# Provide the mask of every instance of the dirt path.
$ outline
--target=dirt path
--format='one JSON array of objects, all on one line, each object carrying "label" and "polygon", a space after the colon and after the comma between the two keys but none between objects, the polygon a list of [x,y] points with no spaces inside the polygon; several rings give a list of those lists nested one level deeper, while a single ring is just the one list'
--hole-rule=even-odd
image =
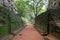
[{"label": "dirt path", "polygon": [[28,25],[24,28],[26,29],[24,29],[16,36],[11,40],[44,40],[43,36],[41,36],[33,26],[34,25]]},{"label": "dirt path", "polygon": [[51,35],[49,35],[45,36],[45,37],[40,34],[39,33],[34,27],[32,24],[28,24],[30,25],[25,25],[27,26],[12,39],[13,40],[58,40],[55,36]]}]

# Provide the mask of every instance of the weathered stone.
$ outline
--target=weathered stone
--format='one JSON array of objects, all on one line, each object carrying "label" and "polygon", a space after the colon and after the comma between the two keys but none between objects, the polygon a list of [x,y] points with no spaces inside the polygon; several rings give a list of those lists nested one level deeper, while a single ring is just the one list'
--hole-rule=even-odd
[{"label": "weathered stone", "polygon": [[0,0],[0,6],[5,7],[9,9],[15,13],[17,14],[17,9],[14,4],[12,0]]},{"label": "weathered stone", "polygon": [[60,8],[60,0],[49,0],[48,9],[55,9]]}]

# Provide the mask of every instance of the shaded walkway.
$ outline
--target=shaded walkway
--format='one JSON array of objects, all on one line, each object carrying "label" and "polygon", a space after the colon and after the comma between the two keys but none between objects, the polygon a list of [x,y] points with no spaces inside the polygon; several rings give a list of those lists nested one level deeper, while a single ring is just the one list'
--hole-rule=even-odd
[{"label": "shaded walkway", "polygon": [[44,40],[43,36],[40,35],[33,26],[34,25],[28,25],[25,27],[26,28],[22,30],[18,35],[13,38],[13,40]]}]

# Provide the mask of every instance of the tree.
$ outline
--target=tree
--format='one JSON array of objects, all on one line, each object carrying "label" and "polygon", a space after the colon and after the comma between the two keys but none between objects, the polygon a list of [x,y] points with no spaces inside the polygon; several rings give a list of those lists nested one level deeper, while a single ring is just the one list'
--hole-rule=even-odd
[{"label": "tree", "polygon": [[29,4],[31,9],[34,11],[35,17],[37,16],[39,12],[45,4],[44,4],[43,0],[31,0]]},{"label": "tree", "polygon": [[19,13],[18,14],[23,20],[25,22],[29,22],[30,18],[29,11],[30,13],[29,9],[28,5],[29,6],[28,4],[28,0],[18,0],[14,1],[14,2],[17,8]]},{"label": "tree", "polygon": [[[43,12],[41,10],[43,6],[44,6],[46,2],[43,1],[45,0],[17,0],[14,2],[17,8],[19,13],[17,14],[24,19],[26,18],[27,20],[28,18],[28,21],[34,22],[30,20],[35,20],[35,17],[41,12],[39,11]],[[43,11],[44,11],[44,10],[43,9]],[[24,20],[24,21],[25,21],[26,20]]]}]

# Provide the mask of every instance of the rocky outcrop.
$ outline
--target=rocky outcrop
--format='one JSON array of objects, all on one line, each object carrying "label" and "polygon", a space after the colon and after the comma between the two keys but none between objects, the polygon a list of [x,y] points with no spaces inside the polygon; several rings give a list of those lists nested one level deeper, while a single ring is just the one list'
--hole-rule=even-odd
[{"label": "rocky outcrop", "polygon": [[60,0],[49,0],[49,2],[48,7],[46,12],[42,13],[36,17],[35,22],[35,23],[37,27],[36,28],[41,31],[41,29],[46,32],[48,32],[49,29],[50,32],[55,31],[60,32]]},{"label": "rocky outcrop", "polygon": [[0,6],[5,7],[9,9],[15,13],[17,14],[17,9],[14,4],[13,1],[14,0],[0,0]]},{"label": "rocky outcrop", "polygon": [[60,8],[60,0],[49,0],[48,9],[55,9]]},{"label": "rocky outcrop", "polygon": [[[53,18],[54,21],[53,22],[50,22],[50,24],[53,23],[53,25],[55,25],[56,26],[55,29],[57,29],[59,33],[60,32],[60,0],[49,0],[48,10],[52,9],[53,11],[52,10],[50,14],[52,14],[53,16],[52,18]],[[54,9],[54,10],[53,9]],[[57,10],[56,10],[57,9]],[[52,21],[52,20],[51,21]]]}]

